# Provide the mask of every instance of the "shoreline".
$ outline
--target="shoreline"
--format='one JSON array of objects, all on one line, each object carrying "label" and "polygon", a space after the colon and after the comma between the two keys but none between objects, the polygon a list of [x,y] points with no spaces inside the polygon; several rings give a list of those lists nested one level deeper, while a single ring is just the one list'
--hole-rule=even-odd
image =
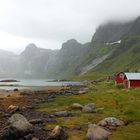
[{"label": "shoreline", "polygon": [[[77,85],[79,86],[74,87],[76,86],[53,86],[46,87],[39,89],[27,89],[15,91],[11,90],[0,90],[0,139],[4,137],[3,136],[5,133],[5,129],[7,126],[7,122],[10,117],[14,114],[16,113],[23,114],[25,118],[30,121],[36,119],[42,119],[44,123],[43,124],[41,123],[39,126],[35,124],[35,127],[33,124],[33,133],[31,133],[31,137],[33,138],[34,136],[40,139],[41,140],[45,140],[48,136],[48,134],[41,129],[39,128],[43,128],[43,125],[45,123],[50,122],[56,122],[56,120],[51,114],[38,112],[36,109],[37,109],[38,104],[45,103],[53,102],[56,97],[58,96],[67,95],[65,96],[74,95],[78,95],[78,91],[81,90],[81,86]],[[75,89],[72,88],[75,87]],[[12,109],[15,108],[17,109]],[[4,93],[5,91],[5,95]]]},{"label": "shoreline", "polygon": [[[20,94],[20,93],[26,91],[24,92],[29,92],[34,93],[36,91],[41,91],[46,93],[50,91],[57,91],[69,89],[69,86],[44,86],[42,87],[38,86],[40,87],[35,87],[31,86],[30,88],[20,89],[16,88],[12,90],[11,89],[9,90],[4,89],[0,89],[0,98],[9,98],[10,97],[11,98],[22,97]],[[17,91],[14,91],[15,90]]]}]

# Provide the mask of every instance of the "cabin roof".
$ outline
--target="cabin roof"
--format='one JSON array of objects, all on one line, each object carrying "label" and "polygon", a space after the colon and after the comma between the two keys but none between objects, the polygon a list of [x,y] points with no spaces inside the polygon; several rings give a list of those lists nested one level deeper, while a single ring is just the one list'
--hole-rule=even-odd
[{"label": "cabin roof", "polygon": [[129,80],[140,80],[140,73],[125,73],[126,78]]}]

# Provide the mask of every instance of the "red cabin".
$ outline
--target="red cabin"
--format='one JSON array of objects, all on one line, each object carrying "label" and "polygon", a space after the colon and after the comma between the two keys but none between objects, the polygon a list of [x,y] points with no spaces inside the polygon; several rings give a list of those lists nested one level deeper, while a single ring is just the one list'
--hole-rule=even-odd
[{"label": "red cabin", "polygon": [[123,84],[124,77],[124,73],[122,72],[118,73],[116,73],[115,76],[115,84]]},{"label": "red cabin", "polygon": [[124,73],[125,76],[124,77],[123,83],[125,88],[131,88],[136,87],[140,87],[140,73]]}]

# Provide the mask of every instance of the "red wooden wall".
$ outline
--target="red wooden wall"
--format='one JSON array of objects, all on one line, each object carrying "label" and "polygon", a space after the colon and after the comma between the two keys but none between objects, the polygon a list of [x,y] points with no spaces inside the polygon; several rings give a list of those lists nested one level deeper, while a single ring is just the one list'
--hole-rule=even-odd
[{"label": "red wooden wall", "polygon": [[140,87],[140,80],[131,80],[130,83],[130,87]]},{"label": "red wooden wall", "polygon": [[119,74],[118,73],[115,77],[116,84],[120,84],[123,83],[123,77]]}]

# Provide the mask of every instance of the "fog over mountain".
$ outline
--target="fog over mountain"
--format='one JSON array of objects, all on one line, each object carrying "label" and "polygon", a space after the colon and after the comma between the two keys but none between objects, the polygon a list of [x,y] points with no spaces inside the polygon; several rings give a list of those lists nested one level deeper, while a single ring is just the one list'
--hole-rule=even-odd
[{"label": "fog over mountain", "polygon": [[21,53],[24,49],[26,45],[32,42],[38,46],[43,48],[56,49],[60,49],[62,43],[71,38],[75,38],[82,43],[89,42],[93,34],[98,26],[109,21],[127,21],[135,18],[140,14],[140,9],[139,0],[90,0],[58,0],[26,0],[22,1],[16,0],[5,0],[0,2],[0,48],[3,49],[13,51],[17,53]]},{"label": "fog over mountain", "polygon": [[[25,47],[25,49],[18,55],[8,51],[0,50],[0,73],[1,77],[7,77],[42,78],[65,78],[71,76],[80,76],[92,72],[97,72],[101,71],[106,74],[108,73],[112,73],[116,71],[122,71],[126,69],[129,69],[134,67],[136,71],[140,69],[139,64],[139,50],[139,46],[140,38],[139,40],[140,32],[140,16],[134,20],[129,21],[124,23],[116,21],[100,25],[97,29],[95,33],[91,36],[91,42],[82,43],[73,38],[66,41],[61,45],[61,49],[56,50],[41,48],[34,43],[31,43]],[[120,67],[116,67],[118,63]],[[124,63],[119,63],[124,60]],[[112,70],[109,68],[113,66]],[[116,64],[114,67],[113,64]]]}]

